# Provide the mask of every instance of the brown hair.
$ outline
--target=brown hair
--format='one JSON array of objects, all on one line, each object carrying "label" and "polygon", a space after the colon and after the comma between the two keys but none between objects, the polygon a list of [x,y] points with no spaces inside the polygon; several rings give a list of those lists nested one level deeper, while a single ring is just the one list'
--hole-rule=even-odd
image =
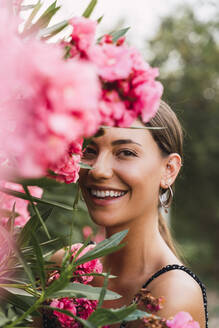
[{"label": "brown hair", "polygon": [[[163,156],[167,156],[172,153],[178,153],[183,159],[183,133],[181,125],[173,110],[163,101],[161,101],[159,108],[156,114],[145,126],[152,127],[162,127],[163,129],[154,129],[149,130],[152,136],[162,152]],[[176,256],[179,257],[179,253],[175,244],[172,237],[168,227],[164,219],[159,210],[159,230],[162,236],[166,243]],[[160,192],[161,194],[165,192],[165,189],[161,189]]]}]

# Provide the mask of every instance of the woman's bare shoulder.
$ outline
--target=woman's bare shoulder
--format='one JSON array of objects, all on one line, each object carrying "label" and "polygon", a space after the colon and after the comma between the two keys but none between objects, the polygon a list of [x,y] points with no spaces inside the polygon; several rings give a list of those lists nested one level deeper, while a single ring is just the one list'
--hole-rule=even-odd
[{"label": "woman's bare shoulder", "polygon": [[163,317],[168,318],[175,315],[178,312],[183,311],[188,312],[192,315],[193,319],[199,322],[201,328],[205,328],[205,317],[202,291],[199,285],[190,275],[185,272],[181,270],[172,270],[163,274],[152,281],[150,285],[147,288],[151,291],[152,295],[158,297],[163,296],[165,300],[164,307],[157,314]]}]

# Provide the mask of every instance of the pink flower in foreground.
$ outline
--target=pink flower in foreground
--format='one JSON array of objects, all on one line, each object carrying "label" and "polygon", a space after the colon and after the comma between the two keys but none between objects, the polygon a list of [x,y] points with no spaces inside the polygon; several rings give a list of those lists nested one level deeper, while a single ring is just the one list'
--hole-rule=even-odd
[{"label": "pink flower in foreground", "polygon": [[[60,308],[58,309],[66,310],[70,312],[74,315],[76,315],[76,307],[72,299],[66,298],[63,298],[59,299],[55,299],[51,302],[50,306],[53,307]],[[62,327],[69,328],[75,327],[72,325],[75,324],[75,319],[63,313],[57,311],[53,311],[54,315],[56,315],[58,319],[62,326]]]},{"label": "pink flower in foreground", "polygon": [[[84,298],[78,298],[80,299],[72,298],[62,298],[60,299],[55,299],[51,302],[50,306],[69,311],[70,313],[71,311],[73,315],[76,315],[81,318],[85,320],[87,319],[96,308],[97,304],[97,301],[93,300],[88,300]],[[74,319],[74,318],[60,312],[54,310],[52,314],[56,315],[59,321],[63,328],[80,328],[81,324]]]},{"label": "pink flower in foreground", "polygon": [[103,80],[109,81],[113,81],[121,79],[126,79],[131,72],[132,64],[130,53],[126,46],[120,46],[118,47],[113,44],[105,44],[101,45],[96,45],[92,50],[89,55],[90,60],[95,63],[98,69],[98,73]]},{"label": "pink flower in foreground", "polygon": [[[8,211],[9,214],[12,210],[15,202],[15,211],[17,215],[14,222],[15,226],[22,227],[26,224],[30,217],[30,215],[28,209],[28,201],[23,199],[19,198],[0,192],[0,208],[3,210]],[[24,192],[23,188],[21,185],[14,183],[4,181],[0,181],[0,186],[3,187],[10,189],[15,191]],[[28,188],[31,194],[31,195],[36,197],[41,198],[43,191],[40,187],[32,186]],[[6,225],[8,220],[8,216],[2,214],[0,219],[0,223],[4,225]]]},{"label": "pink flower in foreground", "polygon": [[73,43],[78,50],[79,51],[83,52],[86,54],[91,46],[94,44],[95,34],[96,30],[97,22],[83,17],[75,17],[70,20],[70,23],[73,27],[73,31],[71,35]]},{"label": "pink flower in foreground", "polygon": [[[99,259],[97,258],[82,264],[78,266],[75,272],[74,271],[74,275],[80,275],[94,273],[102,273],[103,268],[101,263]],[[85,284],[89,283],[93,280],[93,276],[88,276],[84,275],[86,276],[74,277],[73,278],[73,282],[81,282]],[[71,249],[72,253],[72,259],[73,259],[77,252],[83,245],[82,243],[77,243],[73,245]],[[77,257],[77,259],[78,259],[89,251],[95,247],[96,246],[92,244],[85,247],[80,253]]]},{"label": "pink flower in foreground", "polygon": [[59,162],[49,168],[56,174],[55,179],[58,181],[68,183],[75,183],[78,179],[79,175],[80,165],[79,164],[81,160],[82,148],[82,140],[77,143],[72,143],[69,148],[69,150],[66,154]]},{"label": "pink flower in foreground", "polygon": [[172,320],[167,320],[166,323],[169,328],[200,328],[200,326],[198,322],[194,321],[192,317],[189,313],[185,312],[182,311],[182,312],[177,313]]}]

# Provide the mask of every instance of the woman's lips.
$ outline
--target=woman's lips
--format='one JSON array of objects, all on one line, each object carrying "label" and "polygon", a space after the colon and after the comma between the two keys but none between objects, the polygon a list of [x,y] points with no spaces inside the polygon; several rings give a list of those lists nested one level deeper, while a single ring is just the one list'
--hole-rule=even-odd
[{"label": "woman's lips", "polygon": [[122,198],[129,192],[127,191],[118,190],[106,189],[99,189],[101,188],[96,189],[92,188],[89,188],[87,189],[89,197],[92,201],[94,203],[98,205],[105,205],[117,202]]}]

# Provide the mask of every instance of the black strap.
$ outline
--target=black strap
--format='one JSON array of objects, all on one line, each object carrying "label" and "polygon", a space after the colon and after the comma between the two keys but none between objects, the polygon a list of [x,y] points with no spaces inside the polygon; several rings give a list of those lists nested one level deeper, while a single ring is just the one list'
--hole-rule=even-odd
[{"label": "black strap", "polygon": [[168,265],[164,267],[153,275],[143,286],[143,288],[146,288],[155,278],[168,271],[178,269],[183,271],[190,275],[199,285],[202,291],[203,299],[204,306],[205,312],[206,328],[208,328],[208,317],[207,302],[207,298],[206,289],[204,285],[196,275],[190,270],[186,267],[182,265],[175,264],[173,265]]}]

